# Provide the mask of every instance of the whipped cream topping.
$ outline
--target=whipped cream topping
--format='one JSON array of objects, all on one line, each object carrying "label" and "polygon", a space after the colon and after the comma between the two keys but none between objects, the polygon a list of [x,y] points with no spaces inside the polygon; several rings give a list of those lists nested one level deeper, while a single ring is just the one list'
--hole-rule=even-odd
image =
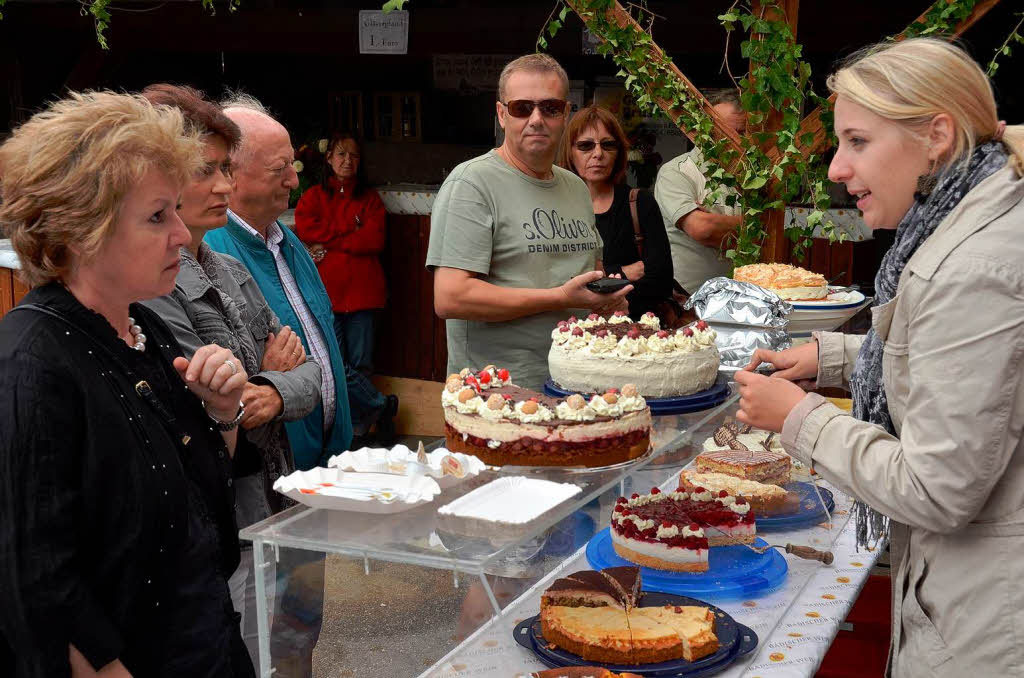
[{"label": "whipped cream topping", "polygon": [[647,348],[650,352],[663,353],[675,350],[676,345],[672,337],[661,338],[655,335],[647,338]]},{"label": "whipped cream topping", "polygon": [[494,449],[498,448],[501,444],[501,442],[496,440],[490,439],[488,440],[487,441],[487,447],[490,449]]},{"label": "whipped cream topping", "polygon": [[704,530],[700,527],[696,530],[691,529],[689,525],[682,527],[681,534],[685,537],[704,537],[705,535]]},{"label": "whipped cream topping", "polygon": [[585,330],[581,336],[574,336],[570,333],[569,339],[564,343],[569,349],[578,350],[588,347],[590,343],[594,338],[594,336]]},{"label": "whipped cream topping", "polygon": [[522,422],[527,423],[539,423],[549,421],[554,418],[554,414],[551,409],[542,404],[537,403],[537,411],[533,413],[527,413],[523,412],[523,407],[527,401],[523,401],[516,403],[512,416]]},{"label": "whipped cream topping", "polygon": [[622,405],[618,402],[610,405],[602,396],[596,395],[590,401],[589,406],[599,415],[615,417],[620,416],[623,412]]},{"label": "whipped cream topping", "polygon": [[558,345],[563,345],[568,341],[571,336],[571,330],[564,332],[561,331],[562,328],[556,327],[553,331],[551,335],[553,342]]},{"label": "whipped cream topping", "polygon": [[624,315],[618,316],[614,315],[608,319],[608,324],[615,324],[628,323],[632,322],[628,315]]},{"label": "whipped cream topping", "polygon": [[620,395],[618,403],[624,412],[629,412],[638,411],[646,408],[647,406],[645,399],[641,395],[629,396],[624,396]]},{"label": "whipped cream topping", "polygon": [[479,398],[474,399],[481,401],[476,412],[483,418],[492,421],[496,421],[501,419],[510,417],[512,413],[512,409],[506,400],[500,409],[491,409],[486,402]]},{"label": "whipped cream topping", "polygon": [[698,345],[704,347],[710,346],[715,344],[715,340],[717,337],[717,332],[709,327],[704,330],[697,329],[695,325],[694,329],[694,334],[693,338]]},{"label": "whipped cream topping", "polygon": [[656,535],[659,539],[666,539],[674,537],[680,534],[680,528],[675,525],[666,526],[661,524],[658,528]]},{"label": "whipped cream topping", "polygon": [[649,312],[643,315],[638,322],[638,323],[656,330],[661,330],[660,321],[657,316]]},{"label": "whipped cream topping", "polygon": [[577,323],[577,325],[584,329],[589,329],[603,325],[607,323],[607,321],[603,316],[599,316],[595,319],[585,318]]},{"label": "whipped cream topping", "polygon": [[458,402],[458,392],[453,393],[446,388],[442,389],[441,398],[442,407],[454,407]]},{"label": "whipped cream topping", "polygon": [[710,491],[706,490],[703,492],[697,492],[691,493],[691,499],[695,501],[710,501],[714,499],[718,499],[721,504],[720,498],[714,496]]},{"label": "whipped cream topping", "polygon": [[602,337],[595,337],[590,346],[590,350],[592,354],[608,353],[614,351],[618,344],[618,339],[612,334],[610,333]]},{"label": "whipped cream topping", "polygon": [[464,403],[460,402],[456,399],[454,406],[457,411],[462,414],[469,414],[478,413],[481,408],[486,408],[486,403],[480,396],[475,396]]},{"label": "whipped cream topping", "polygon": [[619,513],[618,518],[618,523],[621,524],[625,522],[633,522],[636,527],[641,531],[649,530],[655,527],[656,523],[651,519],[643,519],[634,515],[626,516],[622,516]]},{"label": "whipped cream topping", "polygon": [[620,339],[616,347],[615,354],[622,356],[633,356],[647,352],[647,342],[643,336],[634,339],[627,336]]},{"label": "whipped cream topping", "polygon": [[596,418],[596,412],[588,404],[578,410],[574,409],[564,401],[558,403],[555,411],[558,418],[571,421],[590,421]]}]

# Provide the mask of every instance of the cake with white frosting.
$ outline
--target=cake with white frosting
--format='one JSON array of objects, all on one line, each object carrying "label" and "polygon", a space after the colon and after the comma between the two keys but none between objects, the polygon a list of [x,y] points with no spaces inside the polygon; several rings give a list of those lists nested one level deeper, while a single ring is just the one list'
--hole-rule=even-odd
[{"label": "cake with white frosting", "polygon": [[716,334],[704,321],[672,332],[661,329],[659,319],[652,313],[647,313],[636,323],[621,311],[608,318],[592,314],[582,321],[573,317],[559,323],[552,333],[552,344],[549,354],[549,370],[553,381],[562,389],[587,393],[601,393],[609,386],[627,382],[635,384],[643,397],[653,398],[687,395],[708,389],[716,382],[720,360],[719,353],[715,344]]},{"label": "cake with white frosting", "polygon": [[478,373],[465,369],[459,374],[450,375],[441,394],[445,421],[446,447],[450,450],[473,455],[490,465],[603,466],[623,462],[643,455],[650,447],[651,414],[646,402],[633,384],[626,384],[620,389],[612,388],[587,399],[577,393],[561,400],[513,385],[508,370],[488,366]]},{"label": "cake with white frosting", "polygon": [[715,546],[753,543],[756,535],[755,516],[748,501],[724,491],[715,493],[699,486],[691,492],[681,491],[666,493],[654,488],[646,495],[633,494],[631,498],[620,497],[613,510],[610,531],[614,550],[620,557],[640,565],[657,569],[686,572],[702,572],[708,569],[708,548]]}]

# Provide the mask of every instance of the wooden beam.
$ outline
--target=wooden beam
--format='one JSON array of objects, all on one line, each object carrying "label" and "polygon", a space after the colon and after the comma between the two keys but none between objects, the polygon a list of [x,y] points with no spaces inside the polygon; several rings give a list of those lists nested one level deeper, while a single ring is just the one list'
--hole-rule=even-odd
[{"label": "wooden beam", "polygon": [[[831,147],[832,141],[826,133],[821,120],[822,108],[819,106],[804,118],[797,136],[796,144],[804,157],[817,153],[821,153]],[[952,36],[943,36],[950,40],[958,38],[976,23],[987,13],[1001,1],[999,0],[981,0],[974,8],[969,16],[962,20],[955,28]],[[800,144],[800,138],[808,133],[813,134],[813,139],[809,145]],[[924,21],[931,6],[931,4],[912,24]],[[906,29],[893,39],[900,42],[906,38]],[[830,106],[834,105],[836,95],[832,94],[828,100]]]},{"label": "wooden beam", "polygon": [[[767,236],[761,247],[761,260],[767,262],[789,263],[791,250],[789,241],[785,236],[785,208],[765,211],[762,221]],[[763,14],[766,19],[773,21],[785,21],[788,25],[795,42],[799,16],[799,0],[778,0],[778,5],[764,8],[759,0],[755,0],[754,9],[756,14]],[[778,110],[772,110],[759,127],[761,132],[776,133],[782,128],[783,113]],[[776,140],[771,136],[766,143],[772,146],[761,149],[767,152],[770,148],[777,151]],[[757,64],[750,62],[750,73],[754,74]],[[751,36],[751,40],[759,39],[756,34]]]},{"label": "wooden beam", "polygon": [[[672,74],[683,84],[690,94],[700,105],[703,110],[714,122],[713,136],[727,141],[729,149],[736,151],[736,159],[725,169],[731,173],[735,173],[743,154],[740,137],[713,108],[706,98],[678,68],[675,64],[671,63],[661,48],[652,41],[648,49],[651,54],[651,60],[667,63]],[[606,11],[605,17],[611,22],[622,28],[631,26],[641,33],[645,32],[617,0]],[[657,97],[653,91],[649,89],[650,95],[665,113],[692,142],[696,132],[686,127],[679,113],[669,101]],[[593,16],[582,4],[581,0],[566,0],[566,4],[578,14],[585,23]]]}]

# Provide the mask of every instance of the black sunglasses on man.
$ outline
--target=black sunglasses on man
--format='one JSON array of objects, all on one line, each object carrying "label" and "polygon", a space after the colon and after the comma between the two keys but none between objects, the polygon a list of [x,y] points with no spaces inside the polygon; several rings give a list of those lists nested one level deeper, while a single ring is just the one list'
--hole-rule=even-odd
[{"label": "black sunglasses on man", "polygon": [[535,108],[539,108],[542,116],[550,118],[559,117],[565,113],[567,104],[566,100],[556,99],[548,99],[537,101],[521,99],[507,102],[498,102],[503,104],[511,116],[517,118],[528,118],[533,112]]}]

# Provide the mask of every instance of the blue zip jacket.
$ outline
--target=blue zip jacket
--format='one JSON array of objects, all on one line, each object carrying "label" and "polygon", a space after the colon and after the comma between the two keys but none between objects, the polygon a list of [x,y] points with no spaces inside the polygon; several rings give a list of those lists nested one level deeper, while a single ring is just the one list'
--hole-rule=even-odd
[{"label": "blue zip jacket", "polygon": [[[329,439],[324,440],[322,402],[304,419],[284,423],[297,468],[303,470],[326,465],[328,458],[349,448],[353,433],[343,359],[333,328],[333,314],[331,304],[316,267],[298,237],[289,229],[277,222],[285,236],[280,245],[280,250],[310,310],[315,317],[329,350],[331,365],[321,365],[323,370],[332,369],[335,380],[336,410],[334,424],[328,432]],[[264,241],[250,233],[229,213],[228,225],[207,233],[204,240],[215,251],[233,256],[247,267],[282,324],[290,326],[299,336],[308,355],[312,355],[304,329],[283,288],[272,253],[268,250]]]}]

